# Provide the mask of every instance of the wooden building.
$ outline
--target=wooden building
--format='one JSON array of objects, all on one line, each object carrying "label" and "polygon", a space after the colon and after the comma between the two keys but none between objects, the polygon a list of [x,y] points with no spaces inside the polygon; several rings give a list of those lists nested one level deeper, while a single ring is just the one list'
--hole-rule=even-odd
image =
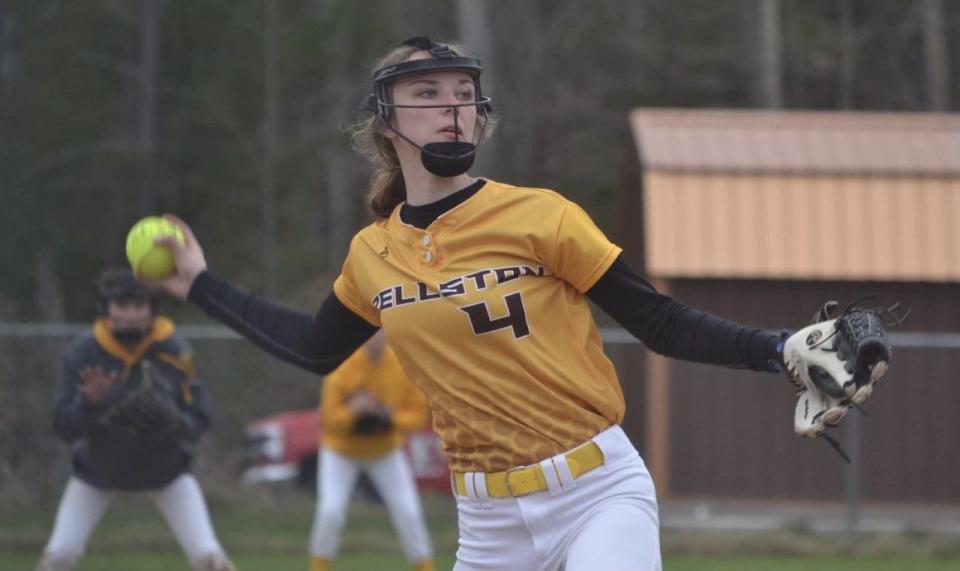
[{"label": "wooden building", "polygon": [[[902,302],[914,311],[897,332],[892,369],[867,404],[870,417],[862,420],[862,494],[867,501],[960,503],[960,347],[955,341],[960,338],[960,114],[930,114],[639,109],[630,114],[631,142],[622,174],[617,239],[632,264],[643,271],[659,289],[688,304],[740,322],[772,329],[802,327],[822,303],[833,298],[845,304],[865,295],[877,295],[868,305]],[[663,498],[706,498],[836,500],[842,498],[845,463],[823,441],[799,438],[791,429],[795,397],[783,376],[684,363],[637,351],[620,363],[629,412],[624,425],[643,452]],[[844,426],[835,435],[844,441]]]}]

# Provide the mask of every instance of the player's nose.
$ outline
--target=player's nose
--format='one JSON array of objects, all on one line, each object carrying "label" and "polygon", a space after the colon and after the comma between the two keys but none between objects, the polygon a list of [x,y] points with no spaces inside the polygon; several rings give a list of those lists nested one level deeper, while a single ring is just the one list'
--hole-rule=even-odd
[{"label": "player's nose", "polygon": [[[441,96],[441,103],[453,106],[460,103],[455,92],[451,91],[445,91]],[[450,107],[445,108],[450,110]]]}]

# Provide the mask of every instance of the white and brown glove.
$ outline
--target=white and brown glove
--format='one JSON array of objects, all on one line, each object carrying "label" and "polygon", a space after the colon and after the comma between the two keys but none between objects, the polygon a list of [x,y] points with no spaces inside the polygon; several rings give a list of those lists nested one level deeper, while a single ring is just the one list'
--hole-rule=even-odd
[{"label": "white and brown glove", "polygon": [[886,327],[899,324],[907,317],[909,311],[901,317],[895,314],[899,304],[888,308],[864,309],[853,303],[837,316],[833,316],[840,304],[830,300],[814,315],[813,324],[798,331],[787,338],[784,344],[783,357],[787,375],[796,388],[798,397],[794,419],[794,428],[799,435],[812,438],[822,436],[846,459],[846,455],[833,438],[824,432],[826,428],[838,426],[852,406],[862,411],[861,405],[871,396],[875,383],[886,375],[892,355],[892,349],[886,335]]}]

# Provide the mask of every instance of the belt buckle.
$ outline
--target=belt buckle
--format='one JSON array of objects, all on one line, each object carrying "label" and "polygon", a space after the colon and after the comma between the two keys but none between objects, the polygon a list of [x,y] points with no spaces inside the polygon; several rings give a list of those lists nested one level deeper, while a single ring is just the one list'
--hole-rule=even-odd
[{"label": "belt buckle", "polygon": [[[514,493],[510,480],[510,474],[517,471],[523,470],[528,468],[530,466],[517,466],[509,469],[505,471],[505,483],[507,490],[511,497],[521,497]],[[520,495],[526,495],[525,493]]]}]

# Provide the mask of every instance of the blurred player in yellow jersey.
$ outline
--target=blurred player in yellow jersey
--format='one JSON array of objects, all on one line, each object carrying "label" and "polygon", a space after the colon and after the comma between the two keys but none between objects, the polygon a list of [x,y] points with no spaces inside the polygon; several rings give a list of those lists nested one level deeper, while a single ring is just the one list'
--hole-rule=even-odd
[{"label": "blurred player in yellow jersey", "polygon": [[382,327],[406,372],[426,397],[453,474],[460,533],[455,571],[657,571],[661,569],[658,509],[653,483],[644,462],[620,427],[626,407],[615,369],[607,357],[588,301],[592,301],[655,352],[678,359],[771,372],[783,370],[780,335],[748,327],[696,310],[658,292],[628,265],[621,254],[580,207],[552,190],[511,185],[467,174],[478,146],[491,130],[490,99],[480,92],[480,61],[461,55],[459,48],[415,36],[389,52],[375,67],[368,117],[355,125],[353,143],[375,166],[370,205],[377,220],[356,234],[332,291],[316,313],[300,312],[263,300],[208,271],[203,251],[189,227],[176,217],[187,238],[184,245],[170,239],[157,240],[175,250],[177,273],[158,282],[170,294],[189,300],[275,356],[322,375],[332,370]]},{"label": "blurred player in yellow jersey", "polygon": [[361,472],[368,476],[389,510],[405,555],[416,571],[433,571],[431,542],[425,523],[413,474],[402,447],[404,434],[422,428],[428,417],[425,397],[408,379],[395,355],[386,342],[385,335],[380,331],[324,379],[321,404],[321,442],[318,468],[316,513],[310,541],[311,571],[326,571],[337,554],[341,531],[346,519],[351,493]]}]

